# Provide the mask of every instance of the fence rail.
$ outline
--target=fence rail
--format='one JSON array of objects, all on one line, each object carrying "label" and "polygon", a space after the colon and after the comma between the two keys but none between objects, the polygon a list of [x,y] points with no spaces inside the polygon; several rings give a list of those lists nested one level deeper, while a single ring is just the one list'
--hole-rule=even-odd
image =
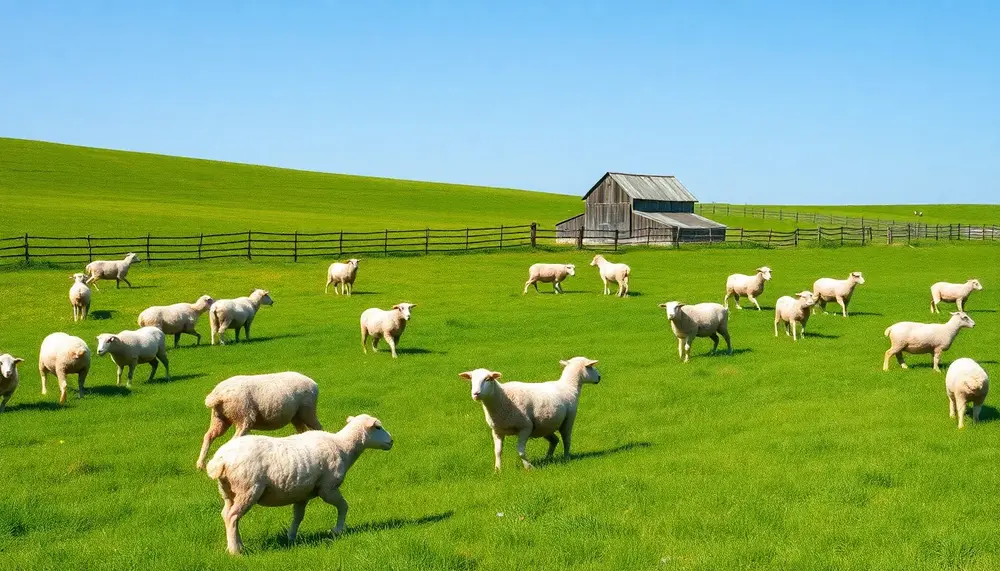
[{"label": "fence rail", "polygon": [[[739,216],[748,218],[767,219],[800,223],[826,224],[844,226],[871,227],[879,231],[884,231],[891,227],[901,227],[909,225],[917,225],[924,226],[924,224],[912,220],[905,221],[872,217],[859,217],[841,216],[802,212],[790,209],[782,208],[753,207],[744,205],[736,205],[724,203],[696,203],[696,211],[700,214],[708,216],[716,215]],[[989,223],[970,226],[977,227],[990,227]],[[962,224],[963,228],[971,225]],[[927,225],[933,229],[935,225]]]}]

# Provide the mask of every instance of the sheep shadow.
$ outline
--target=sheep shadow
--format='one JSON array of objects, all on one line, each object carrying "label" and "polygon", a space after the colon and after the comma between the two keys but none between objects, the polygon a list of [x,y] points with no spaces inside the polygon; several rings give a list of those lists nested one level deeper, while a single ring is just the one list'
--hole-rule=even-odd
[{"label": "sheep shadow", "polygon": [[653,444],[647,441],[636,441],[610,448],[579,453],[572,453],[569,459],[564,456],[553,455],[551,458],[543,458],[533,464],[540,467],[551,464],[556,464],[596,458],[601,458],[612,455],[633,450],[651,448]]},{"label": "sheep shadow", "polygon": [[290,339],[303,337],[303,334],[293,333],[287,333],[283,334],[279,334],[259,337],[255,336],[248,341],[244,338],[242,338],[238,341],[231,339],[227,340],[227,344],[233,344],[237,345],[247,343],[274,341],[285,339]]},{"label": "sheep shadow", "polygon": [[714,352],[710,350],[706,351],[702,356],[711,358],[728,357],[735,357],[747,353],[752,353],[754,349],[748,348],[733,348],[731,356],[720,344],[720,348]]},{"label": "sheep shadow", "polygon": [[[416,518],[395,518],[378,522],[369,522],[357,526],[347,525],[340,539],[346,538],[355,535],[394,530],[404,528],[434,524],[450,519],[454,514],[453,510]],[[289,549],[298,545],[314,545],[335,539],[331,530],[312,532],[299,533],[294,543],[287,541],[287,530],[266,539],[261,550]]]},{"label": "sheep shadow", "polygon": [[997,313],[997,310],[991,309],[981,309],[971,310],[971,309],[966,311],[966,313]]},{"label": "sheep shadow", "polygon": [[445,355],[449,354],[445,351],[437,351],[421,348],[404,348],[396,347],[397,354],[418,354],[422,355],[424,354]]},{"label": "sheep shadow", "polygon": [[146,384],[164,384],[173,383],[179,381],[202,378],[207,375],[204,373],[191,373],[193,374],[173,375],[169,380],[163,376],[159,376],[147,381]]},{"label": "sheep shadow", "polygon": [[884,317],[883,313],[876,312],[872,312],[852,311],[848,310],[848,316],[867,316]]},{"label": "sheep shadow", "polygon": [[[979,423],[985,423],[994,422],[1000,420],[1000,412],[994,407],[987,405],[983,405],[980,412],[980,416]],[[971,412],[966,413],[971,415]]]},{"label": "sheep shadow", "polygon": [[17,411],[58,411],[64,409],[65,407],[55,402],[43,401],[38,402],[17,404],[7,406],[4,413],[9,413]]},{"label": "sheep shadow", "polygon": [[810,331],[811,332],[801,334],[802,337],[809,338],[829,339],[834,340],[841,338],[839,335],[835,335],[822,333],[818,333]]},{"label": "sheep shadow", "polygon": [[98,310],[89,312],[88,318],[96,320],[105,320],[112,319],[117,312],[116,310]]},{"label": "sheep shadow", "polygon": [[85,398],[88,396],[95,395],[105,397],[116,397],[129,396],[131,393],[131,388],[127,387],[124,385],[100,385],[102,386],[85,387]]}]

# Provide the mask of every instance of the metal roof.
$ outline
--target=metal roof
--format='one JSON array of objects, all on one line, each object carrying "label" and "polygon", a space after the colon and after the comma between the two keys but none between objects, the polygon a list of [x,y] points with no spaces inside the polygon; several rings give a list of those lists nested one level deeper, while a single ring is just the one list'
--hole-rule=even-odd
[{"label": "metal roof", "polygon": [[685,229],[697,229],[726,228],[726,226],[693,213],[674,213],[633,211],[634,214],[651,220],[665,226],[675,227]]},{"label": "metal roof", "polygon": [[[604,176],[609,176],[618,183],[625,192],[634,199],[687,202],[694,202],[698,199],[687,190],[685,186],[674,176],[660,175],[646,175],[609,172]],[[587,192],[584,198],[597,187],[604,177]]]}]

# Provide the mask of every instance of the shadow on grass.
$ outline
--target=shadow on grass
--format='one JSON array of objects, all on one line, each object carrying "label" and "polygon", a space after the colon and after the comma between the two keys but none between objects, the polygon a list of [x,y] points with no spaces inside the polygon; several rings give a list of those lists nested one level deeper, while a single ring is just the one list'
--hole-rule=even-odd
[{"label": "shadow on grass", "polygon": [[715,358],[722,357],[733,357],[748,353],[752,353],[754,349],[748,348],[734,348],[731,355],[725,349],[720,346],[718,350],[714,352],[710,350],[704,353],[702,356]]},{"label": "shadow on grass", "polygon": [[884,313],[874,312],[849,311],[848,314],[850,318],[850,316],[871,316],[884,317]]},{"label": "shadow on grass", "polygon": [[997,313],[997,310],[991,309],[977,309],[973,310],[967,310],[966,313]]},{"label": "shadow on grass", "polygon": [[88,314],[88,318],[98,320],[107,320],[112,318],[117,311],[113,310],[96,310],[98,311],[93,311]]},{"label": "shadow on grass", "polygon": [[28,403],[9,405],[5,408],[5,413],[9,413],[23,410],[26,411],[55,411],[62,410],[64,407],[55,402],[41,401],[43,402]]},{"label": "shadow on grass", "polygon": [[85,387],[85,396],[97,395],[98,396],[129,396],[131,393],[131,389],[123,385],[119,386],[115,385],[106,385],[104,386]]},{"label": "shadow on grass", "polygon": [[979,422],[984,423],[990,422],[994,422],[1000,420],[1000,411],[993,407],[988,405],[983,405],[980,414],[980,418]]},{"label": "shadow on grass", "polygon": [[[253,337],[249,340],[249,343],[272,341],[286,339],[299,338],[304,336],[303,334],[291,333],[287,333],[281,334],[267,336]],[[226,344],[234,344],[247,343],[246,339],[242,339],[238,342],[231,339]]]},{"label": "shadow on grass", "polygon": [[[396,347],[397,354],[426,354],[445,355],[449,354],[445,351],[435,351],[427,349],[421,348],[404,348]],[[389,352],[387,348],[384,348],[379,350],[381,351]]]},{"label": "shadow on grass", "polygon": [[652,442],[644,441],[630,442],[616,447],[600,450],[591,451],[579,453],[573,453],[570,459],[566,460],[564,456],[559,456],[558,452],[550,458],[544,458],[534,463],[534,465],[539,467],[551,464],[556,464],[594,458],[600,458],[632,450],[649,448],[653,446]]},{"label": "shadow on grass", "polygon": [[158,376],[150,380],[146,381],[146,384],[164,384],[193,379],[202,378],[207,375],[204,373],[192,373],[194,374],[174,375],[168,380],[163,376]]},{"label": "shadow on grass", "polygon": [[811,331],[806,334],[801,335],[807,338],[833,339],[839,339],[840,337],[839,335],[835,335],[820,333],[816,333]]},{"label": "shadow on grass", "polygon": [[[441,522],[450,519],[454,514],[454,510],[416,518],[395,518],[379,522],[371,522],[356,526],[348,525],[339,539],[343,539],[354,535],[393,530],[410,527],[428,525]],[[261,550],[271,550],[288,549],[298,545],[313,545],[335,539],[331,530],[317,532],[299,533],[294,543],[290,543],[287,538],[287,531],[273,536],[264,542]]]}]

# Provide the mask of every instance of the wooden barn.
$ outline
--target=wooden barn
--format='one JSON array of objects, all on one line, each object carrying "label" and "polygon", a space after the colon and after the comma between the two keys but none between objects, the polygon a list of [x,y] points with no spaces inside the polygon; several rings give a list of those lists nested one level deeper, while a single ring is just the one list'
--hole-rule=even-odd
[{"label": "wooden barn", "polygon": [[600,241],[614,239],[616,229],[619,243],[660,243],[725,241],[726,226],[694,213],[694,205],[697,200],[675,176],[642,175],[608,172],[583,196],[586,212],[557,224],[557,237],[563,240],[576,239],[584,231],[586,241]]}]

